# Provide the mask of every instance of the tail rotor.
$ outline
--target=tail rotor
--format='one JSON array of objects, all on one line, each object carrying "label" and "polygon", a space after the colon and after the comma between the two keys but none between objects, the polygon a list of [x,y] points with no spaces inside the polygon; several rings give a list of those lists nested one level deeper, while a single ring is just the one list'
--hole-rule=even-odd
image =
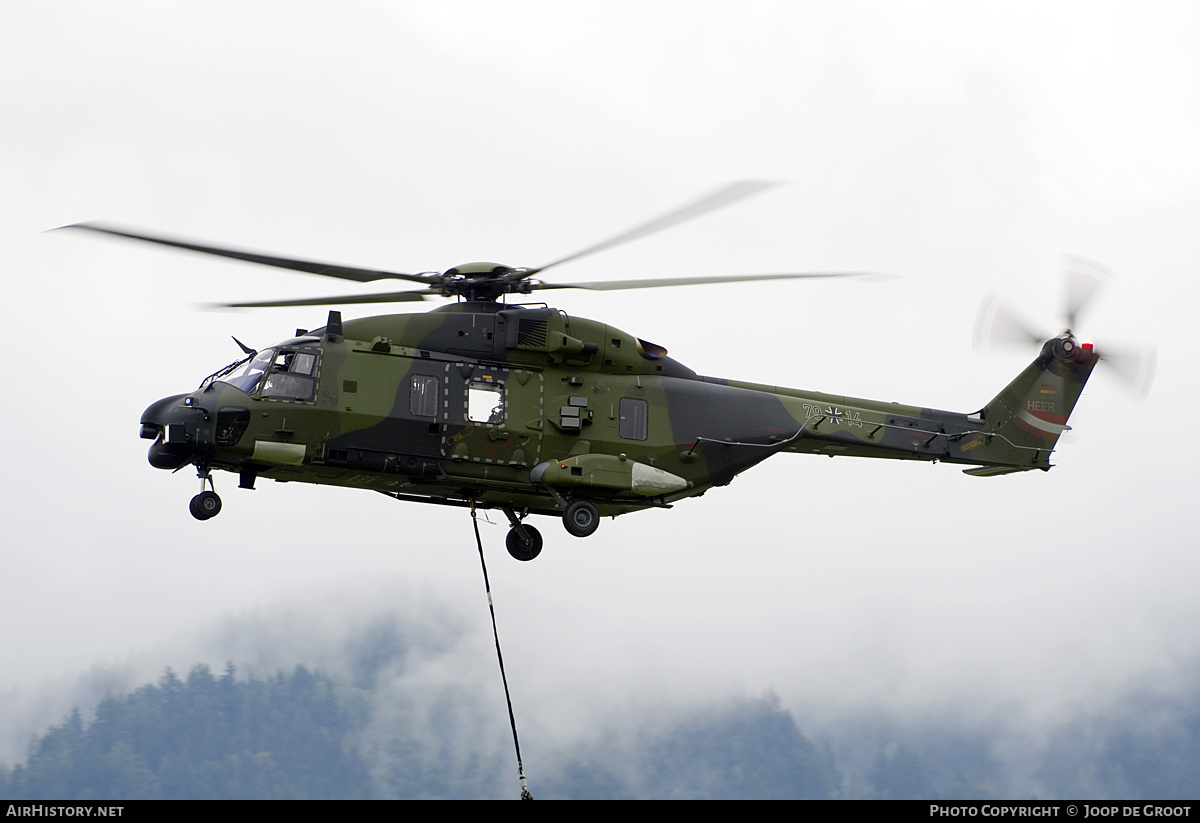
[{"label": "tail rotor", "polygon": [[[988,296],[981,305],[975,321],[974,340],[976,350],[989,350],[994,347],[1040,347],[1044,341],[1057,338],[1073,347],[1078,345],[1075,332],[1081,316],[1096,297],[1114,278],[1111,271],[1100,263],[1080,256],[1064,255],[1063,262],[1064,298],[1063,312],[1064,328],[1058,335],[1048,334],[1023,318],[995,294]],[[1152,345],[1095,347],[1090,343],[1083,343],[1083,347],[1094,352],[1107,369],[1130,394],[1139,399],[1145,398],[1152,386],[1156,364],[1156,350]]]}]

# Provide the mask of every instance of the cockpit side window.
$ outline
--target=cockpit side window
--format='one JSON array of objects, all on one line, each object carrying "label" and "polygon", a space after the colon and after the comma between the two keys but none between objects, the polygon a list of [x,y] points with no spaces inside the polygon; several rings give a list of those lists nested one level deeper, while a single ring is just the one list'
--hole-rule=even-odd
[{"label": "cockpit side window", "polygon": [[298,351],[292,354],[292,360],[288,370],[293,373],[311,376],[315,376],[316,359],[316,355],[311,352]]},{"label": "cockpit side window", "polygon": [[303,401],[312,401],[315,397],[318,357],[317,350],[282,349],[274,354],[262,383],[259,393],[262,397]]}]

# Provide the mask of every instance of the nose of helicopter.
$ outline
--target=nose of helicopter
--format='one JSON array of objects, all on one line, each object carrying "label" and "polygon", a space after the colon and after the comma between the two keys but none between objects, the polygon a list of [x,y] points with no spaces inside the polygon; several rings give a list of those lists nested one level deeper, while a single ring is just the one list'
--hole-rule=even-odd
[{"label": "nose of helicopter", "polygon": [[209,413],[197,405],[194,395],[182,394],[164,398],[150,405],[141,416],[140,438],[153,440],[148,452],[148,460],[153,467],[173,471],[192,461],[205,445],[206,429],[205,425],[209,420]]}]

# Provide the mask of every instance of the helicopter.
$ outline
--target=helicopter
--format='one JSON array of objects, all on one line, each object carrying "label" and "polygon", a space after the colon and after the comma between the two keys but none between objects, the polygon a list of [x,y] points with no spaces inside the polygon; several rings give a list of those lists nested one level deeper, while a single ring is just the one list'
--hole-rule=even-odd
[{"label": "helicopter", "polygon": [[209,520],[223,508],[212,477],[216,470],[237,474],[240,489],[253,489],[258,479],[370,489],[400,501],[500,510],[510,523],[505,547],[519,561],[538,557],[544,540],[530,515],[559,517],[568,533],[581,539],[595,533],[601,518],[665,507],[731,482],[736,475],[781,452],[959,463],[968,475],[984,477],[1051,468],[1050,457],[1101,354],[1070,331],[1083,300],[1069,307],[1067,328],[1047,338],[1019,331],[1040,347],[1035,359],[981,409],[962,413],[699,375],[667,355],[667,349],[604,323],[573,316],[544,304],[509,303],[508,297],[564,288],[603,290],[822,277],[871,278],[871,272],[818,272],[551,283],[536,277],[549,269],[692,219],[768,188],[771,183],[742,181],[577,253],[533,269],[479,262],[418,274],[365,269],[222,247],[95,222],[64,226],[201,253],[353,281],[402,280],[421,287],[381,294],[221,304],[241,308],[415,302],[438,297],[456,299],[427,313],[382,315],[343,320],[340,310],[330,310],[324,326],[297,333],[261,351],[239,342],[243,357],[205,377],[193,391],[160,399],[146,408],[139,423],[151,466],[172,472],[194,465],[201,487],[188,506],[196,520]]}]

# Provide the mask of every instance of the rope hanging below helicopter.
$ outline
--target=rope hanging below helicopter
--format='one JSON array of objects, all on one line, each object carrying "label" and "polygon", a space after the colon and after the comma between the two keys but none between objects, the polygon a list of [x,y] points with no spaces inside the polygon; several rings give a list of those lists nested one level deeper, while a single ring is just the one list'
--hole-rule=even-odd
[{"label": "rope hanging below helicopter", "polygon": [[471,503],[471,516],[481,564],[492,623],[498,661],[503,683],[517,761],[519,782],[521,787],[521,800],[534,800],[528,789],[519,746],[519,742],[509,687],[507,682],[498,634],[495,612],[479,529],[474,501]]}]

